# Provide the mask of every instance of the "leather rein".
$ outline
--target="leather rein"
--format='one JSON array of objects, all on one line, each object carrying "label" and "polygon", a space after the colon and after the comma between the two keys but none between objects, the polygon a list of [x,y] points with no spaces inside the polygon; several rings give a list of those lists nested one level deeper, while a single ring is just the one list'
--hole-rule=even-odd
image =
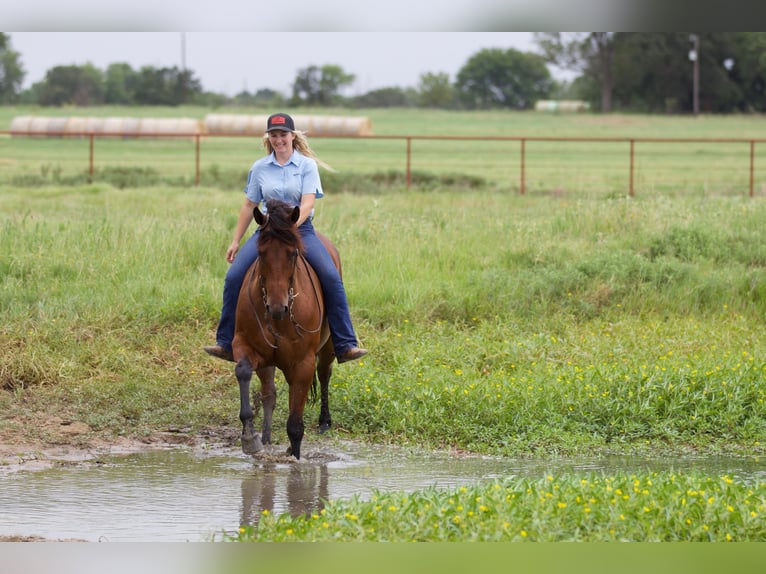
[{"label": "leather rein", "polygon": [[[290,320],[300,337],[305,333],[311,334],[319,332],[322,327],[322,316],[320,312],[318,326],[314,329],[308,329],[302,326],[295,316],[293,310],[294,301],[300,293],[294,292],[295,277],[297,270],[297,262],[300,258],[313,290],[318,307],[321,307],[318,289],[310,272],[308,263],[304,256],[296,249],[293,256],[293,270],[289,279],[288,298],[288,311]],[[275,343],[271,343],[265,333],[264,326],[260,318],[253,296],[252,283],[261,259],[257,259],[250,269],[248,287],[248,299],[264,340],[272,349],[278,349],[280,334],[275,331],[266,307],[267,301],[267,292],[265,286],[265,275],[259,274],[259,283],[261,290],[264,309],[264,319],[266,323],[266,328],[274,339]]]}]

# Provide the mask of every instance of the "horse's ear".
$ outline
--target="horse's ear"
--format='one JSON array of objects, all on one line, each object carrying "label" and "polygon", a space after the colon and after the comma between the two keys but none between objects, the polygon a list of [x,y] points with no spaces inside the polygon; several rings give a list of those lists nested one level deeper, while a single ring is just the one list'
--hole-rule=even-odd
[{"label": "horse's ear", "polygon": [[258,206],[256,206],[253,211],[254,218],[256,222],[257,222],[259,226],[263,226],[264,225],[267,218],[267,216],[262,212]]},{"label": "horse's ear", "polygon": [[300,216],[300,208],[301,207],[297,206],[293,209],[291,216],[291,220],[294,224],[295,223],[297,222]]}]

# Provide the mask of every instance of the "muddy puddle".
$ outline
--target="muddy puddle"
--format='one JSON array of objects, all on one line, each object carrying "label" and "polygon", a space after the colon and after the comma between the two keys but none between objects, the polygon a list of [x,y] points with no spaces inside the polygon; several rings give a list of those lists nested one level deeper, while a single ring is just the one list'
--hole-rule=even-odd
[{"label": "muddy puddle", "polygon": [[548,473],[603,471],[687,470],[695,468],[711,473],[766,480],[766,461],[752,458],[656,459],[613,457],[584,460],[531,461],[425,453],[382,447],[373,448],[352,444],[304,444],[305,459],[298,464],[277,453],[259,457],[244,456],[237,448],[178,448],[118,456],[105,456],[89,462],[37,471],[0,474],[0,536],[37,536],[47,539],[121,542],[221,540],[224,532],[234,533],[242,523],[256,525],[264,509],[276,513],[289,512],[295,515],[321,509],[322,500],[371,495],[375,491],[397,490],[412,491],[432,486],[448,488],[492,478],[512,476],[539,478]]}]

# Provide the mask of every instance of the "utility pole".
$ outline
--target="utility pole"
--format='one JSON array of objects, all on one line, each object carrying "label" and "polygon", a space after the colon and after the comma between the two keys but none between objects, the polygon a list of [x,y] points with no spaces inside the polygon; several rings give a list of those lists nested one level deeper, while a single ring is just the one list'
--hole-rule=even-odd
[{"label": "utility pole", "polygon": [[690,58],[693,62],[693,112],[695,116],[699,115],[699,34],[691,34],[690,39],[693,43],[693,49],[690,54]]},{"label": "utility pole", "polygon": [[186,103],[189,88],[187,75],[186,72],[186,47],[185,32],[181,32],[181,58],[180,85],[179,84],[180,92],[180,103]]},{"label": "utility pole", "polygon": [[181,70],[182,72],[186,70],[186,51],[185,32],[181,32]]}]

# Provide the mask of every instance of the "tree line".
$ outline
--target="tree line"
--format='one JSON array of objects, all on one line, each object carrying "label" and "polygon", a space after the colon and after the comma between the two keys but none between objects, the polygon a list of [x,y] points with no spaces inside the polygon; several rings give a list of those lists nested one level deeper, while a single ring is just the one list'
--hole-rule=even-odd
[{"label": "tree line", "polygon": [[[151,105],[257,106],[302,105],[358,108],[381,107],[423,107],[449,109],[531,109],[539,99],[574,99],[588,101],[594,110],[654,113],[684,113],[700,111],[709,113],[766,112],[766,32],[637,33],[629,32],[535,33],[538,53],[500,48],[483,49],[469,57],[452,81],[444,71],[423,73],[416,87],[391,86],[352,96],[343,95],[357,78],[336,65],[311,65],[298,70],[289,95],[266,87],[253,92],[243,91],[233,97],[206,91],[193,71],[174,67],[142,67],[136,70],[126,63],[112,63],[104,71],[89,64],[57,66],[48,70],[44,79],[27,89],[20,89],[25,75],[21,54],[13,50],[8,35],[0,32],[0,104],[28,104],[44,106]],[[574,73],[572,82],[554,80],[549,64]]]}]

